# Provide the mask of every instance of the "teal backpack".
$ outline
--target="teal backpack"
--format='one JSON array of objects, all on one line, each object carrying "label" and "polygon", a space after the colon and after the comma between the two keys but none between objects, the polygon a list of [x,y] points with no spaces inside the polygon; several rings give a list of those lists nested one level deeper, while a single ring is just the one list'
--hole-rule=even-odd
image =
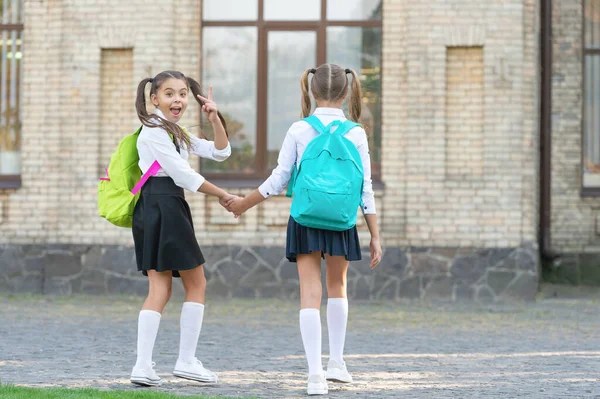
[{"label": "teal backpack", "polygon": [[[294,172],[288,186],[287,197],[293,196],[290,214],[298,224],[306,227],[337,231],[347,230],[355,226],[358,208],[361,203],[364,175],[362,163],[358,150],[352,142],[343,136],[359,124],[348,120],[344,122],[337,120],[326,126],[314,115],[303,119],[320,134],[307,145],[298,168],[294,167]],[[338,126],[332,133],[331,128]]]}]

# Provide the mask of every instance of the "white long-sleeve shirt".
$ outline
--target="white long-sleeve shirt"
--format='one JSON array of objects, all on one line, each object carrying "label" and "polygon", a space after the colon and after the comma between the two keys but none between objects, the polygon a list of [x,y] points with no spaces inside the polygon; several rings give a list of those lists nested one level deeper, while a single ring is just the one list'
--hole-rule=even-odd
[{"label": "white long-sleeve shirt", "polygon": [[[161,167],[156,176],[166,176],[171,177],[176,185],[190,191],[196,192],[206,179],[193,169],[187,161],[190,152],[203,158],[219,161],[225,161],[231,154],[231,148],[229,142],[224,149],[219,150],[215,148],[214,142],[203,139],[190,135],[191,146],[189,150],[182,145],[179,154],[169,134],[163,128],[151,128],[144,125],[138,137],[137,146],[139,157],[139,166],[144,174],[156,159]],[[159,109],[154,112],[164,118]]]},{"label": "white long-sleeve shirt", "polygon": [[[273,171],[271,175],[258,189],[265,198],[281,193],[291,177],[294,165],[299,165],[306,147],[311,140],[319,135],[307,122],[302,120],[293,124],[288,131],[281,148],[278,159],[278,165]],[[367,137],[363,128],[355,127],[344,136],[355,144],[362,161],[364,173],[364,180],[362,197],[364,214],[376,214],[374,195],[372,187],[370,156]],[[336,120],[346,121],[342,109],[319,107],[313,113],[325,126]]]}]

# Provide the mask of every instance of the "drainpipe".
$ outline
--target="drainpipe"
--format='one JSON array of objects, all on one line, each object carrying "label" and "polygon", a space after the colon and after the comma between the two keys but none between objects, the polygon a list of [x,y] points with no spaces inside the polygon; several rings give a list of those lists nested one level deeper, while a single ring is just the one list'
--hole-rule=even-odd
[{"label": "drainpipe", "polygon": [[558,256],[551,249],[550,231],[551,223],[551,136],[552,98],[551,93],[552,79],[552,0],[541,0],[540,17],[541,22],[540,43],[541,80],[540,101],[540,179],[539,202],[540,206],[539,223],[539,243],[540,253],[543,260],[553,260]]}]

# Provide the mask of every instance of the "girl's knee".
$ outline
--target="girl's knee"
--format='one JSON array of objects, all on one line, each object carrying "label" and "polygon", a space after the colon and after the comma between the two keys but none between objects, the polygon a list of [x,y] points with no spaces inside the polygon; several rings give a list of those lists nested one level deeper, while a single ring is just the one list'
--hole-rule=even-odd
[{"label": "girl's knee", "polygon": [[327,279],[326,286],[327,284],[327,290],[329,291],[336,290],[345,289],[346,285],[346,283],[345,279]]},{"label": "girl's knee", "polygon": [[313,285],[309,285],[302,287],[301,292],[301,296],[306,299],[315,299],[320,301],[321,295],[322,297],[322,288],[321,284],[317,284]]},{"label": "girl's knee", "polygon": [[197,280],[197,285],[204,287],[206,287],[207,283],[207,281],[203,269],[199,274]]},{"label": "girl's knee", "polygon": [[184,289],[188,292],[204,292],[207,286],[207,281],[204,272],[202,268],[196,270],[192,273],[188,274],[182,274]]},{"label": "girl's knee", "polygon": [[149,290],[149,297],[160,299],[164,300],[166,302],[169,300],[172,294],[172,288],[171,286],[167,287],[153,287],[151,286]]}]

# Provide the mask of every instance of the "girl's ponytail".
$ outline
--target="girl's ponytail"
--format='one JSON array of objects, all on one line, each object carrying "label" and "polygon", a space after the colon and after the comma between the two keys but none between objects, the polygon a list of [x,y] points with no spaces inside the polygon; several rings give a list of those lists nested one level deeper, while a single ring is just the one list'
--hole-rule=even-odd
[{"label": "girl's ponytail", "polygon": [[139,84],[137,90],[136,100],[135,102],[136,110],[138,117],[142,123],[147,126],[150,122],[151,118],[147,111],[145,96],[145,88],[147,84],[152,82],[154,80],[151,78],[144,78]]},{"label": "girl's ponytail", "polygon": [[[192,78],[186,76],[188,86],[189,86],[192,93],[197,102],[202,106],[204,105],[204,101],[199,98],[198,99],[198,95],[205,97],[201,90],[200,84]],[[227,136],[228,138],[227,126],[226,122],[220,111],[217,111],[217,114],[225,130]],[[201,138],[207,138],[201,133],[200,131]]]},{"label": "girl's ponytail", "polygon": [[301,85],[302,94],[302,98],[301,102],[302,106],[302,118],[309,117],[312,107],[311,100],[309,94],[309,87],[308,76],[311,72],[314,73],[315,69],[307,69],[303,74],[300,81]]},{"label": "girl's ponytail", "polygon": [[359,78],[356,72],[352,69],[346,69],[346,73],[351,73],[352,77],[352,82],[350,96],[349,112],[350,116],[350,120],[359,123],[360,118],[362,113],[362,92]]},{"label": "girl's ponytail", "polygon": [[145,88],[148,83],[155,85],[157,80],[164,80],[161,73],[155,78],[146,78],[142,80],[138,86],[136,98],[136,110],[139,118],[143,125],[152,128],[159,127],[172,134],[180,145],[184,144],[188,148],[190,148],[191,143],[188,135],[179,125],[159,116],[155,114],[148,114],[146,106],[145,92]]}]

